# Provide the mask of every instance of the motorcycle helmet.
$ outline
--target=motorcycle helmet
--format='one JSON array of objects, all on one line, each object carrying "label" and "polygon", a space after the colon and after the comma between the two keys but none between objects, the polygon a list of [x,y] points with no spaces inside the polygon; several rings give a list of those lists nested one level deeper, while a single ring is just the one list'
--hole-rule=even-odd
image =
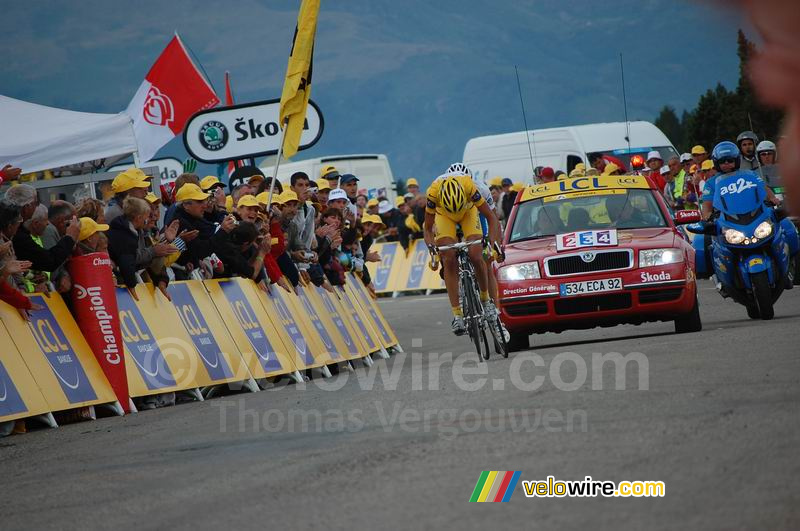
[{"label": "motorcycle helmet", "polygon": [[766,152],[773,152],[775,155],[775,160],[777,163],[777,150],[776,146],[774,142],[767,140],[759,142],[756,148],[756,154],[759,155]]},{"label": "motorcycle helmet", "polygon": [[714,166],[717,171],[722,173],[720,166],[720,161],[732,159],[735,160],[735,169],[738,170],[741,162],[739,148],[733,142],[727,141],[723,141],[716,145],[712,151],[711,157],[714,163]]}]

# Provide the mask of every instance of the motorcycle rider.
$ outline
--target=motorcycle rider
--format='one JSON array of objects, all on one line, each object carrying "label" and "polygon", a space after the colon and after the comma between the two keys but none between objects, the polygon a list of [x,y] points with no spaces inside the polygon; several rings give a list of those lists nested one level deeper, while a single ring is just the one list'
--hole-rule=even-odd
[{"label": "motorcycle rider", "polygon": [[759,165],[758,159],[756,157],[756,146],[759,142],[757,135],[751,131],[744,131],[737,136],[736,144],[740,152],[740,168],[747,170],[756,170]]}]

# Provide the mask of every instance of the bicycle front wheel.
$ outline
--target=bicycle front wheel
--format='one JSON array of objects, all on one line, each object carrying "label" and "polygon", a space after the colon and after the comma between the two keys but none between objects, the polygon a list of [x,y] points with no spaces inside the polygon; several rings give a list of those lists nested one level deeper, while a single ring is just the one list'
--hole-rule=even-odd
[{"label": "bicycle front wheel", "polygon": [[464,317],[466,322],[469,335],[472,340],[480,361],[489,358],[489,344],[486,336],[483,315],[477,290],[476,291],[474,280],[469,273],[462,275],[462,286],[464,313]]}]

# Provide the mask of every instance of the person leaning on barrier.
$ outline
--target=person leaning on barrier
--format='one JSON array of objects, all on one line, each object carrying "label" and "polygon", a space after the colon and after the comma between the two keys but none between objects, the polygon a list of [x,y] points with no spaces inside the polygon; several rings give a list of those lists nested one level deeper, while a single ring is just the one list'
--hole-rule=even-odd
[{"label": "person leaning on barrier", "polygon": [[[39,246],[32,238],[30,233],[24,226],[20,226],[13,238],[13,243],[16,255],[18,259],[32,262],[32,268],[41,271],[52,272],[65,262],[72,252],[78,237],[80,228],[78,220],[74,215],[65,228],[65,233],[52,249],[46,250]],[[6,201],[19,207],[23,223],[31,218],[38,204],[38,198],[35,189],[29,185],[21,184],[8,189],[5,197]]]},{"label": "person leaning on barrier", "polygon": [[200,179],[196,174],[190,173],[183,173],[177,177],[172,188],[172,194],[170,203],[164,215],[164,224],[169,225],[175,219],[175,215],[178,207],[177,202],[177,194],[184,185],[189,184],[196,184],[199,188]]},{"label": "person leaning on barrier", "polygon": [[202,261],[214,253],[212,238],[217,230],[214,224],[205,219],[204,215],[207,202],[210,196],[201,190],[197,184],[187,183],[179,189],[175,196],[176,202],[175,218],[179,223],[178,234],[184,233],[193,235],[190,239],[182,237],[186,244],[186,249],[176,262],[188,270],[198,269]]},{"label": "person leaning on barrier", "polygon": [[[178,251],[177,247],[168,243],[161,243],[151,246],[147,238],[146,227],[150,218],[151,208],[146,200],[129,196],[123,203],[123,215],[112,220],[108,231],[109,247],[109,253],[118,270],[119,277],[128,288],[132,289],[138,284],[137,271],[141,269],[147,269],[155,285],[160,288],[165,288],[169,280],[163,268],[163,263],[158,267],[153,267],[153,261],[157,258],[167,256]],[[147,258],[143,262],[140,258]]]},{"label": "person leaning on barrier", "polygon": [[91,218],[87,217],[80,218],[81,223],[81,227],[78,244],[73,252],[73,256],[80,256],[97,252],[105,240],[107,242],[104,232],[109,231],[110,225],[98,223]]},{"label": "person leaning on barrier", "polygon": [[27,311],[41,308],[31,304],[30,298],[24,296],[17,286],[22,280],[23,275],[28,271],[31,265],[29,261],[17,260],[12,244],[13,237],[22,223],[22,218],[19,207],[5,201],[0,201],[0,299],[19,310],[23,317],[28,318]]},{"label": "person leaning on barrier", "polygon": [[204,215],[205,219],[213,223],[221,223],[227,214],[226,205],[226,197],[224,192],[225,184],[220,181],[217,177],[209,175],[200,180],[199,185],[202,191],[211,195],[206,206]]}]

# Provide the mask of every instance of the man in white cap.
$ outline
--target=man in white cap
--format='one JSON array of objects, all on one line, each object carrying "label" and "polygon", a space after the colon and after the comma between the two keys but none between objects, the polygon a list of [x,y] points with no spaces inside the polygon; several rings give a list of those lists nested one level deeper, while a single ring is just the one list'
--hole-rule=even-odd
[{"label": "man in white cap", "polygon": [[674,175],[670,168],[667,164],[661,167],[660,172],[661,177],[665,180],[666,184],[663,190],[663,196],[669,207],[673,209],[675,208],[675,199],[674,194],[675,186]]},{"label": "man in white cap", "polygon": [[648,153],[646,163],[649,170],[644,174],[647,176],[655,183],[659,191],[663,192],[666,182],[662,176],[660,171],[664,164],[662,156],[659,151],[653,150]]}]

